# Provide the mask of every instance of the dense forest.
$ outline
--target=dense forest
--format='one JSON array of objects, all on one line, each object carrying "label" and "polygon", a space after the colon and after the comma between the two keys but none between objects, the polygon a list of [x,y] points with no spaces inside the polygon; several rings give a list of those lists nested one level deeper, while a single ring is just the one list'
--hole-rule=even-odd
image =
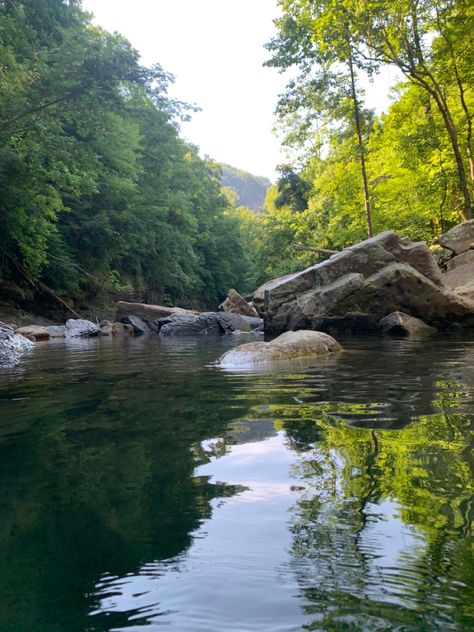
[{"label": "dense forest", "polygon": [[[281,11],[274,39],[267,44],[269,64],[292,76],[277,105],[278,126],[293,160],[279,167],[279,180],[267,193],[264,212],[255,215],[245,197],[237,198],[228,187],[229,168],[199,157],[197,148],[179,138],[179,122],[192,115],[192,108],[167,96],[167,87],[174,78],[159,65],[145,68],[128,40],[94,25],[78,0],[0,0],[0,284],[2,297],[25,306],[44,302],[80,309],[106,296],[190,306],[214,307],[231,286],[248,293],[265,279],[313,263],[320,255],[300,248],[307,246],[337,250],[382,230],[392,228],[412,238],[431,240],[455,223],[472,215],[474,183],[473,125],[474,109],[474,4],[469,0],[415,0],[366,2],[321,0],[278,0]],[[374,77],[385,66],[395,67],[404,79],[393,89],[391,107],[381,117],[364,107],[363,77]]]},{"label": "dense forest", "polygon": [[231,205],[221,190],[219,167],[198,157],[197,148],[179,139],[179,121],[191,114],[188,106],[167,97],[167,86],[173,78],[158,65],[148,69],[140,64],[138,54],[120,34],[110,34],[93,24],[78,0],[1,0],[0,5],[0,55],[2,70],[0,77],[0,281],[3,297],[28,305],[28,299],[38,307],[39,298],[62,301],[80,308],[108,292],[135,299],[171,303],[214,305],[232,285],[242,286],[245,268],[239,219],[231,215]]}]

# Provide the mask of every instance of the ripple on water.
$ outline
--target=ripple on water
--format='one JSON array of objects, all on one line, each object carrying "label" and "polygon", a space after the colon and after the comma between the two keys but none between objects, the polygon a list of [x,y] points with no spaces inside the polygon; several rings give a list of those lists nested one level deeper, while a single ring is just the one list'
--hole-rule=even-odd
[{"label": "ripple on water", "polygon": [[290,371],[223,372],[214,361],[239,341],[234,337],[161,340],[157,337],[63,341],[40,345],[17,367],[0,375],[0,544],[1,630],[50,632],[64,621],[72,629],[95,631],[157,629],[167,625],[181,631],[341,630],[462,631],[474,628],[474,590],[472,532],[474,481],[474,340],[454,336],[423,341],[352,337],[341,340],[345,352]]}]

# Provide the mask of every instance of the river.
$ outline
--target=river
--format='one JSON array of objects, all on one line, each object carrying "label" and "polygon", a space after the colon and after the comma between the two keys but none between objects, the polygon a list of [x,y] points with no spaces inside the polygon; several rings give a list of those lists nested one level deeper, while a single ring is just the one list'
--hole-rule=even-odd
[{"label": "river", "polygon": [[228,372],[215,365],[216,358],[244,337],[161,339],[157,337],[43,342],[14,369],[0,371],[0,628],[1,632],[203,631],[418,631],[474,630],[474,544],[472,535],[474,475],[474,339],[455,335],[423,340],[341,337],[345,352],[295,372]]}]

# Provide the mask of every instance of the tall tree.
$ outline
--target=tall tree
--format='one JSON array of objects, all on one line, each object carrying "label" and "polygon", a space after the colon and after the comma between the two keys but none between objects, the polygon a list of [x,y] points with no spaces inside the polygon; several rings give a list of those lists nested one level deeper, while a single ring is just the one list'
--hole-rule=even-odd
[{"label": "tall tree", "polygon": [[366,151],[359,92],[357,85],[356,65],[361,61],[354,53],[352,29],[347,20],[342,5],[328,0],[280,0],[279,4],[283,11],[283,16],[275,21],[279,34],[266,46],[274,55],[267,64],[285,70],[294,67],[299,69],[300,75],[289,82],[286,92],[280,100],[278,111],[283,118],[289,114],[291,119],[295,112],[301,112],[297,119],[300,130],[296,137],[305,143],[314,132],[310,121],[325,120],[332,126],[336,120],[351,120],[356,138],[367,234],[369,238],[373,233],[371,205],[366,165]]},{"label": "tall tree", "polygon": [[[425,91],[432,97],[442,116],[455,159],[463,206],[460,210],[463,217],[473,218],[473,204],[453,109],[450,98],[453,94],[452,85],[456,86],[459,99],[466,114],[467,124],[468,151],[472,157],[472,116],[466,105],[466,88],[469,84],[467,75],[461,78],[461,66],[456,64],[457,53],[454,42],[462,36],[462,60],[474,59],[474,41],[472,37],[474,11],[472,3],[467,0],[402,0],[398,3],[387,0],[375,0],[371,2],[343,2],[343,8],[358,48],[358,54],[370,63],[395,65],[411,82]],[[459,80],[453,81],[445,76],[446,67],[439,63],[438,47],[442,52],[442,57],[449,60],[454,76],[458,73]],[[467,69],[472,78],[472,70]],[[437,46],[440,37],[442,44]]]}]

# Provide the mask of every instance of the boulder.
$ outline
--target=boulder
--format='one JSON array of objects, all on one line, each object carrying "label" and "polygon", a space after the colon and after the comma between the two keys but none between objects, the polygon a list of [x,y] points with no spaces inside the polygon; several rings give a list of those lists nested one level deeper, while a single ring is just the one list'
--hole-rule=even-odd
[{"label": "boulder", "polygon": [[23,336],[28,339],[32,341],[36,341],[47,340],[50,338],[50,335],[47,327],[35,325],[30,325],[28,326],[21,327],[15,330],[15,333]]},{"label": "boulder", "polygon": [[246,333],[250,333],[252,329],[250,325],[242,315],[236,313],[226,312],[221,313],[216,313],[212,315],[216,319],[224,334],[231,334],[237,331]]},{"label": "boulder", "polygon": [[458,255],[468,250],[472,247],[474,247],[474,219],[470,219],[455,226],[447,232],[440,236],[437,240],[438,244],[454,253],[454,255]]},{"label": "boulder", "polygon": [[456,268],[465,264],[474,262],[474,250],[466,250],[465,252],[450,259],[446,262],[446,268],[448,272]]},{"label": "boulder", "polygon": [[133,334],[134,330],[132,325],[118,322],[116,322],[111,325],[112,329],[112,334],[115,335],[129,335]]},{"label": "boulder", "polygon": [[30,350],[34,347],[34,343],[22,335],[15,334],[13,329],[3,323],[0,323],[0,367],[12,367],[20,360],[24,353]]},{"label": "boulder", "polygon": [[198,335],[221,334],[222,331],[216,319],[211,315],[203,315],[199,316],[193,315],[185,315],[173,314],[168,319],[160,320],[160,336],[179,336]]},{"label": "boulder", "polygon": [[474,281],[474,261],[469,261],[446,272],[442,276],[442,280],[444,285],[449,288],[455,290],[473,281]]},{"label": "boulder", "polygon": [[256,317],[258,318],[247,316],[242,316],[243,320],[249,325],[252,331],[257,332],[263,332],[264,328],[264,322],[262,318]]},{"label": "boulder", "polygon": [[113,334],[113,330],[111,322],[100,326],[100,335],[103,336],[112,336]]},{"label": "boulder", "polygon": [[169,307],[165,306],[136,303],[130,303],[122,301],[119,301],[116,306],[115,322],[125,322],[124,317],[134,316],[146,321],[153,322],[159,319],[167,317],[173,314],[196,314],[192,311],[177,307]]},{"label": "boulder", "polygon": [[219,360],[219,365],[224,368],[233,369],[250,369],[277,363],[314,358],[320,356],[325,356],[342,350],[341,345],[332,337],[322,332],[304,331],[287,332],[269,342],[260,341],[243,344],[225,353]]},{"label": "boulder", "polygon": [[258,318],[258,314],[254,308],[234,289],[229,289],[227,297],[221,305],[219,305],[219,310],[224,312],[235,313],[246,316]]},{"label": "boulder", "polygon": [[143,319],[137,316],[130,315],[122,317],[121,323],[132,326],[134,335],[140,335],[152,333],[156,333],[155,328],[151,328],[147,322]]},{"label": "boulder", "polygon": [[402,312],[396,311],[381,319],[380,325],[383,332],[390,335],[413,336],[422,336],[437,333],[436,329],[428,325],[421,320],[411,316]]},{"label": "boulder", "polygon": [[66,334],[66,326],[64,325],[61,325],[57,326],[51,326],[47,327],[50,338],[64,338]]},{"label": "boulder", "polygon": [[65,330],[65,334],[66,338],[71,337],[86,337],[95,336],[99,335],[100,331],[99,326],[90,321],[82,319],[69,319],[66,323]]},{"label": "boulder", "polygon": [[423,320],[434,326],[448,326],[453,320],[472,325],[474,321],[474,304],[443,286],[439,269],[434,255],[424,244],[411,242],[400,237],[390,230],[370,239],[350,247],[324,261],[299,272],[266,284],[264,307],[265,331],[271,334],[277,334],[287,330],[304,329],[315,329],[332,332],[349,331],[380,331],[379,321],[388,314],[399,311]]},{"label": "boulder", "polygon": [[461,286],[456,288],[456,294],[468,300],[473,301],[474,301],[474,280],[473,280]]}]

